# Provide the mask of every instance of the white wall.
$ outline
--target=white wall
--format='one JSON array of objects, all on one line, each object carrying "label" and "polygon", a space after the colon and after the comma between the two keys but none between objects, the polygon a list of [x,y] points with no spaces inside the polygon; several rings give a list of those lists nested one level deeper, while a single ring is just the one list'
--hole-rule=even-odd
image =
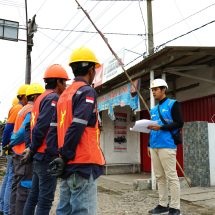
[{"label": "white wall", "polygon": [[113,110],[116,112],[126,112],[128,115],[127,122],[128,120],[127,129],[127,151],[122,152],[118,152],[114,151],[114,142],[113,144],[114,138],[114,121],[113,121],[109,118],[108,113],[107,111],[103,111],[102,114],[103,130],[101,133],[101,145],[104,155],[105,155],[106,163],[110,164],[115,163],[140,163],[140,136],[138,132],[132,132],[128,129],[133,126],[133,124],[130,120],[131,109],[129,107],[125,107],[121,108],[122,107],[117,107]]},{"label": "white wall", "polygon": [[[176,85],[176,89],[190,85],[195,83],[199,83],[200,85],[197,87],[179,92],[176,93],[176,99],[179,101],[184,101],[196,98],[203,97],[208,95],[215,94],[215,85],[204,81],[201,81],[184,77],[181,77],[177,79]],[[190,71],[189,73],[185,73],[191,75],[198,77],[204,78],[210,80],[215,80],[215,69],[213,68],[211,69],[204,70],[198,71]]]},{"label": "white wall", "polygon": [[210,180],[211,186],[215,186],[215,123],[208,123],[208,127],[209,147],[209,157],[210,173]]}]

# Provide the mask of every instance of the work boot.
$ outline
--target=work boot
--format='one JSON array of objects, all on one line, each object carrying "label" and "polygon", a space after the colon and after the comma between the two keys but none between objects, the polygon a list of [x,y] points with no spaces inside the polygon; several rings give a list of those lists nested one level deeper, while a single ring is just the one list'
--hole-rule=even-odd
[{"label": "work boot", "polygon": [[150,214],[167,214],[168,211],[169,213],[169,207],[164,207],[160,205],[157,205],[155,208],[147,212]]},{"label": "work boot", "polygon": [[168,215],[180,215],[180,210],[178,209],[173,208],[169,208],[169,212]]}]

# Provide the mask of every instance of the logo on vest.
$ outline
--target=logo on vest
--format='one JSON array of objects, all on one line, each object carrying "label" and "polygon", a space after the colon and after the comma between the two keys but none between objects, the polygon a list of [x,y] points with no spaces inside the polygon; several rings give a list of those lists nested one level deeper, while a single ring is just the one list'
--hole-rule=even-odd
[{"label": "logo on vest", "polygon": [[33,113],[32,111],[31,116],[31,127],[33,127],[35,123],[35,118],[36,112]]},{"label": "logo on vest", "polygon": [[164,109],[162,109],[162,112],[168,112],[168,110]]},{"label": "logo on vest", "polygon": [[61,118],[60,122],[60,126],[61,128],[64,123],[66,113],[66,109],[65,111],[61,111]]}]

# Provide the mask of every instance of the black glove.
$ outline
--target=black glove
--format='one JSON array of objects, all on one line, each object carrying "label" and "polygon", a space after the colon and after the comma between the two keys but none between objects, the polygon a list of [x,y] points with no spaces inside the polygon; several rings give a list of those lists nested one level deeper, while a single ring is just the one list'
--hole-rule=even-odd
[{"label": "black glove", "polygon": [[26,164],[32,162],[34,154],[30,149],[31,148],[26,148],[23,153],[23,155],[22,153],[23,157],[20,162],[22,164]]},{"label": "black glove", "polygon": [[62,158],[59,157],[53,160],[53,161],[49,163],[49,167],[48,172],[53,176],[57,176],[55,177],[61,176],[64,170],[65,163],[64,162]]},{"label": "black glove", "polygon": [[2,154],[3,156],[8,155],[12,155],[12,150],[10,145],[8,143],[6,146],[2,147]]}]

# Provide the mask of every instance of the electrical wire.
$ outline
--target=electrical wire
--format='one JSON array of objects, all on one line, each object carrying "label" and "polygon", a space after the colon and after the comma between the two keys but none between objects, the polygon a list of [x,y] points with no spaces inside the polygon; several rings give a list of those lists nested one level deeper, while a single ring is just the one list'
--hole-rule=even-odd
[{"label": "electrical wire", "polygon": [[24,8],[24,4],[20,4],[16,2],[12,1],[4,0],[6,1],[2,0],[0,2],[1,6],[2,5],[16,7]]},{"label": "electrical wire", "polygon": [[176,40],[187,35],[203,28],[209,25],[214,23],[215,21],[215,20],[213,20],[209,22],[200,26],[201,27],[198,27],[192,30],[178,36],[174,38],[167,41],[160,45],[155,48],[155,51],[158,51],[159,49],[167,44]]},{"label": "electrical wire", "polygon": [[38,13],[45,4],[47,1],[48,0],[43,1],[43,2],[40,6],[35,14],[39,15],[38,14]]},{"label": "electrical wire", "polygon": [[[118,13],[109,20],[101,29],[103,29],[113,22],[118,16],[124,12],[125,12],[125,10],[129,8],[132,3],[133,2],[129,3],[126,7],[121,9]],[[92,36],[88,39],[86,39],[88,40],[82,43],[85,45],[91,41],[95,36],[94,34],[93,36]]]},{"label": "electrical wire", "polygon": [[[155,48],[155,50],[157,50],[161,47],[173,41],[175,41],[175,40],[187,35],[202,28],[206,27],[206,26],[211,24],[215,22],[215,20],[213,20],[201,26],[190,31],[186,33],[176,37],[168,41],[167,41],[160,45]],[[172,27],[177,24],[178,24],[183,21],[203,11],[215,5],[215,3],[214,3],[210,5],[205,8],[201,9],[203,10],[198,11],[195,13],[181,20],[176,23],[173,24],[173,25],[169,26],[166,28],[156,33],[156,34],[160,33],[165,30],[171,27]],[[13,89],[15,89],[16,86],[13,85]],[[126,64],[127,66],[130,62],[127,64]],[[1,5],[1,1],[0,3]],[[16,81],[17,83],[17,80]]]},{"label": "electrical wire", "polygon": [[[76,30],[66,29],[55,28],[41,27],[38,26],[38,29],[46,30],[57,31],[67,32],[82,33],[97,34],[99,33],[95,31]],[[109,32],[104,32],[104,34],[108,35],[112,35],[127,36],[146,36],[145,34],[139,33],[138,34],[130,33]]]},{"label": "electrical wire", "polygon": [[[112,20],[114,20],[122,13],[128,8],[129,8],[129,7],[132,3],[133,2],[130,3],[124,8],[113,17],[112,18],[112,19],[107,22],[101,29],[103,29],[111,23],[114,21]],[[89,43],[90,39],[91,41],[95,35],[93,36],[86,41],[82,43],[84,44],[82,45],[87,45],[85,44]],[[108,10],[105,10],[106,13]],[[102,13],[103,15],[105,14],[103,13]],[[72,44],[71,42],[70,45]]]},{"label": "electrical wire", "polygon": [[[13,92],[16,88],[17,90],[18,86],[24,83],[24,78],[23,80],[22,76],[19,76],[18,81],[17,79],[10,85],[13,86],[10,90],[10,92]],[[9,3],[11,4],[8,6],[18,6],[17,8],[20,18],[22,19],[20,10],[20,6],[22,8],[24,8],[24,4],[23,6],[16,4],[17,5],[13,5],[9,2],[7,0],[7,6],[8,4]],[[25,28],[20,27],[18,28],[22,30],[26,30],[26,26],[27,25],[18,25],[20,26],[24,26]],[[39,8],[37,12],[37,14],[39,10],[40,10],[47,0],[46,1],[45,0]],[[3,101],[8,97],[8,93],[6,97],[5,95],[5,99],[3,96],[2,102]],[[1,1],[0,3],[1,5]]]},{"label": "electrical wire", "polygon": [[[132,4],[134,3],[132,2],[130,2],[130,3],[119,11],[118,12],[115,16],[114,16],[101,28],[103,29],[113,22],[113,20],[114,22],[116,18],[128,9],[131,5]],[[96,19],[95,21],[97,21]]]},{"label": "electrical wire", "polygon": [[[177,0],[174,0],[174,1],[176,8],[178,11],[181,17],[184,19],[183,13],[181,11],[177,3]],[[193,35],[196,40],[199,44],[200,46],[201,44],[195,33]],[[186,24],[187,25],[189,30],[191,29],[191,28],[188,22],[186,21],[188,20],[184,20]]]},{"label": "electrical wire", "polygon": [[[147,32],[146,27],[146,23],[144,18],[143,13],[140,2],[140,0],[138,2],[138,3],[141,14],[142,19],[144,24],[145,36]],[[145,48],[147,52],[147,42],[145,39]]]},{"label": "electrical wire", "polygon": [[174,26],[192,17],[198,14],[211,7],[215,5],[215,3],[212,3],[212,4],[194,13],[186,17],[185,18],[174,23],[159,31],[154,34],[155,35],[156,35]]},{"label": "electrical wire", "polygon": [[[79,35],[69,43],[70,44],[65,47],[70,50],[72,49],[70,47],[72,43],[73,45],[79,38],[80,40],[80,36]],[[104,11],[101,11],[100,15],[98,15],[99,18],[103,17],[101,16],[104,15],[107,10],[108,12],[108,8],[104,8]],[[54,59],[53,58],[51,62],[54,62],[65,50],[66,49],[62,50]],[[74,27],[74,29],[78,26],[79,26],[81,22],[86,19],[85,15],[80,22]],[[91,12],[97,7],[99,3],[98,3],[89,11]],[[65,38],[69,36],[71,33],[70,31],[69,34],[66,35],[61,42],[65,40]],[[114,4],[116,3],[111,3],[110,2],[109,7]],[[51,53],[53,53],[58,46],[54,49],[53,49]],[[90,23],[87,28],[89,29],[91,27]],[[51,55],[46,56],[48,57]],[[45,60],[44,58],[43,61]]]},{"label": "electrical wire", "polygon": [[51,40],[60,46],[62,46],[64,48],[69,48],[63,45],[63,44],[52,38],[43,32],[39,30],[36,32],[38,32],[44,36]]},{"label": "electrical wire", "polygon": [[[40,52],[39,56],[43,55],[47,49],[47,48],[51,46],[54,41],[56,41],[55,39],[58,38],[62,32],[60,32],[54,37],[55,38],[51,40],[51,42],[44,48],[42,52]],[[49,55],[52,54],[53,49],[54,50],[53,48],[51,52],[50,51],[48,55],[46,55],[44,59],[38,64],[37,65],[32,71],[35,71],[40,65],[41,64],[42,64]],[[78,12],[76,12],[74,16],[73,15],[69,21],[68,21],[64,27],[65,28],[70,24],[73,19],[77,16]],[[58,42],[59,45],[63,40],[60,40],[62,41]],[[86,0],[84,4],[87,4],[85,3],[89,0]],[[36,60],[34,63],[35,63],[38,61]],[[38,58],[37,58],[38,60],[40,59]],[[65,36],[64,38],[66,38]]]},{"label": "electrical wire", "polygon": [[[71,33],[70,31],[59,43],[59,44],[58,44],[50,51],[48,55],[47,54],[45,58],[43,58],[43,60],[31,71],[35,71],[41,64],[42,66],[42,64],[50,55],[54,53],[54,52],[57,48],[61,42],[62,43]],[[80,22],[76,24],[74,28],[72,29],[75,29],[78,25],[79,27],[80,23],[87,17],[83,17],[85,18],[82,18]],[[96,8],[95,7],[101,2],[98,2],[92,9],[92,10]]]}]

